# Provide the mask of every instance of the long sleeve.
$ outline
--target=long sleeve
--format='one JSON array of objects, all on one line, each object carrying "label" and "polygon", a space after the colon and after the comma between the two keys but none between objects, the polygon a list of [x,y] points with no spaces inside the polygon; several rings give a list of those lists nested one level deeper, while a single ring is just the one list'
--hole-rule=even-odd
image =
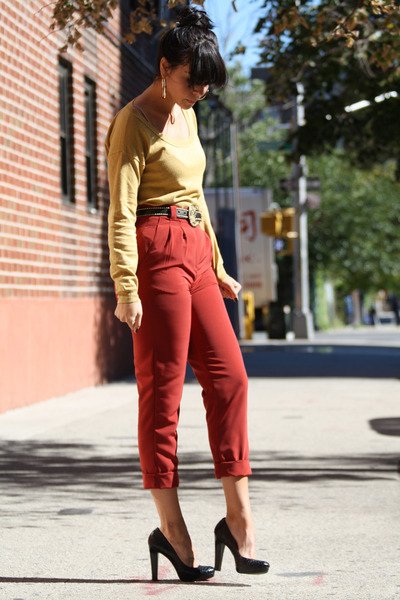
[{"label": "long sleeve", "polygon": [[141,172],[139,161],[128,156],[125,152],[120,151],[109,155],[108,160],[110,195],[110,204],[108,220],[108,237],[110,252],[110,274],[115,283],[115,290],[119,303],[135,302],[139,300],[138,291],[138,282],[136,274],[138,259],[136,236],[136,214],[138,190],[140,182]]},{"label": "long sleeve", "polygon": [[115,290],[119,303],[126,303],[139,301],[137,274],[138,255],[136,237],[136,212],[138,201],[139,189],[145,165],[145,159],[149,144],[148,139],[136,122],[133,112],[126,107],[116,115],[110,126],[106,139],[105,145],[107,158],[110,195],[110,203],[108,217],[108,239],[110,255],[110,273],[115,285]]}]

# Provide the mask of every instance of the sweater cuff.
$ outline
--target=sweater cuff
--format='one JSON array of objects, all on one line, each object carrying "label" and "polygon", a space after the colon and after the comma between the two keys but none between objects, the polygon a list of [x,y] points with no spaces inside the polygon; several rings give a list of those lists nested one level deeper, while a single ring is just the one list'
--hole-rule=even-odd
[{"label": "sweater cuff", "polygon": [[128,293],[123,295],[117,293],[116,295],[118,304],[120,304],[131,303],[140,301],[140,299],[137,293],[133,292],[132,293]]}]

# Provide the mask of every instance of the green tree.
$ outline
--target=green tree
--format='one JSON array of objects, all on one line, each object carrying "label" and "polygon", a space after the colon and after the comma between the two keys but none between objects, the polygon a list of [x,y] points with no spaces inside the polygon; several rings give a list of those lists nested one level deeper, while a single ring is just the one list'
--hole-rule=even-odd
[{"label": "green tree", "polygon": [[399,290],[400,274],[400,263],[398,259],[398,249],[400,245],[400,220],[399,207],[400,184],[393,181],[393,163],[366,171],[353,168],[344,152],[336,152],[329,155],[323,155],[310,161],[310,169],[321,178],[321,204],[319,208],[309,211],[309,238],[310,266],[314,272],[321,271],[343,289],[347,293],[354,289],[359,289],[364,291],[384,289]]},{"label": "green tree", "polygon": [[239,177],[241,187],[265,187],[273,190],[273,197],[276,202],[287,204],[288,200],[284,193],[280,190],[279,183],[280,179],[287,177],[291,169],[287,159],[288,154],[285,150],[286,140],[286,130],[282,128],[277,117],[266,103],[263,83],[257,80],[249,81],[245,75],[239,61],[233,66],[229,67],[229,83],[219,94],[223,102],[231,111],[238,127]]},{"label": "green tree", "polygon": [[[296,94],[296,82],[301,82],[305,90],[306,124],[299,130],[299,152],[306,154],[335,147],[339,141],[347,151],[350,158],[365,167],[393,158],[398,162],[393,175],[400,181],[400,6],[392,0],[322,0],[318,3],[311,0],[273,0],[264,2],[265,14],[258,24],[257,30],[264,33],[261,56],[262,62],[270,71],[265,93],[269,101],[285,101]],[[370,104],[361,110],[354,111],[348,109],[361,100]]]},{"label": "green tree", "polygon": [[[309,210],[309,252],[311,273],[333,280],[345,294],[355,289],[376,291],[382,288],[393,290],[399,289],[400,269],[397,250],[400,246],[400,215],[399,210],[400,184],[393,181],[395,166],[393,161],[374,167],[367,172],[352,165],[347,152],[336,150],[308,158],[310,175],[319,177],[321,181],[321,203],[319,208]],[[238,62],[230,71],[230,79],[227,87],[221,94],[222,100],[233,112],[239,127],[239,158],[240,182],[242,186],[258,186],[272,188],[275,200],[282,206],[289,206],[293,200],[280,190],[279,180],[290,176],[292,169],[288,153],[283,150],[266,150],[267,144],[275,142],[284,146],[286,131],[280,127],[270,108],[266,105],[263,84],[259,81],[249,81],[244,75]]]}]

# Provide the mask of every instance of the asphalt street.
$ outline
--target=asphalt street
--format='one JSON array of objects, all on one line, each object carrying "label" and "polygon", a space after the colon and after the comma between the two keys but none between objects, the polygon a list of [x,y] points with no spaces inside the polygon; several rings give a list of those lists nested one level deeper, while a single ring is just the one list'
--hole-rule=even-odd
[{"label": "asphalt street", "polygon": [[276,340],[267,340],[263,334],[256,333],[253,342],[242,344],[243,355],[249,376],[270,377],[349,377],[392,378],[400,377],[400,327],[392,326],[379,326],[377,327],[346,328],[329,332],[317,332],[313,340],[297,340],[289,342]]}]

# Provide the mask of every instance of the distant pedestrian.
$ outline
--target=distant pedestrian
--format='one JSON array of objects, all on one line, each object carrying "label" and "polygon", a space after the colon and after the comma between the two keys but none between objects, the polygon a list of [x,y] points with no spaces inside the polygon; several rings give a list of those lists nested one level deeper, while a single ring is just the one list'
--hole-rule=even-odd
[{"label": "distant pedestrian", "polygon": [[370,321],[370,325],[376,325],[376,309],[375,304],[371,304],[371,305],[368,312]]},{"label": "distant pedestrian", "polygon": [[346,324],[349,325],[353,323],[354,317],[354,305],[352,296],[350,294],[346,295],[344,299],[345,319]]},{"label": "distant pedestrian", "polygon": [[397,295],[393,294],[388,299],[390,302],[392,312],[393,311],[397,325],[400,325],[400,305],[399,298]]},{"label": "distant pedestrian", "polygon": [[215,568],[220,570],[224,546],[228,546],[234,555],[237,571],[244,573],[267,573],[269,564],[255,559],[255,540],[247,478],[251,473],[248,457],[247,422],[247,379],[239,346],[221,297],[237,300],[241,285],[226,274],[201,187],[206,160],[198,138],[194,104],[205,96],[211,84],[220,87],[226,83],[227,74],[210,21],[204,11],[185,6],[175,27],[166,33],[161,40],[154,82],[116,115],[109,129],[106,142],[110,190],[109,235],[111,270],[118,300],[115,315],[133,330],[135,369],[139,394],[139,450],[144,487],[151,490],[161,521],[160,528],[150,533],[149,542],[153,581],[158,578],[158,553],[170,559],[182,581],[204,580],[214,576],[214,567],[198,566],[178,499],[177,426],[186,367],[188,360],[202,388],[210,443],[217,477],[222,479],[227,508],[226,519],[222,519],[215,529]]}]

